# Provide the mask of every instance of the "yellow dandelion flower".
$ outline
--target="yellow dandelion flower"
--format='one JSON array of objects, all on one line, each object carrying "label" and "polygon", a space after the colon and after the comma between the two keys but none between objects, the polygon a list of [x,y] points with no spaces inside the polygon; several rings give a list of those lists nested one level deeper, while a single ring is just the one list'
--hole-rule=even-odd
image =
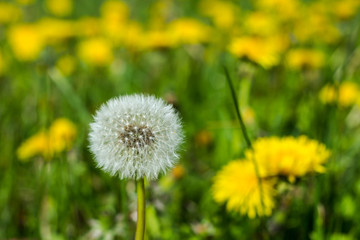
[{"label": "yellow dandelion flower", "polygon": [[75,36],[76,34],[75,29],[75,25],[72,21],[68,20],[64,20],[52,18],[43,18],[37,23],[37,27],[39,34],[41,34],[46,43],[51,44],[58,43],[67,39]]},{"label": "yellow dandelion flower", "polygon": [[359,87],[356,83],[348,81],[344,81],[346,82],[341,83],[337,90],[335,86],[329,85],[324,86],[320,91],[319,96],[320,100],[324,103],[327,104],[336,103],[336,102],[342,107],[346,107],[351,106],[357,103],[359,99],[360,92],[360,88]]},{"label": "yellow dandelion flower", "polygon": [[332,3],[330,8],[329,8],[335,16],[341,19],[348,19],[354,16],[357,12],[360,6],[360,1],[356,0],[343,0],[341,1],[335,1]]},{"label": "yellow dandelion flower", "polygon": [[287,53],[286,60],[289,67],[297,70],[305,68],[321,68],[324,64],[325,60],[325,56],[324,55],[321,51],[313,49],[292,49]]},{"label": "yellow dandelion flower", "polygon": [[257,3],[257,7],[261,9],[261,11],[265,11],[273,12],[278,17],[284,20],[287,20],[297,18],[298,15],[299,17],[300,1],[296,0],[257,0],[256,3]]},{"label": "yellow dandelion flower", "polygon": [[30,24],[21,24],[19,25],[15,25],[10,28],[8,32],[8,40],[11,47],[14,53],[16,58],[23,61],[31,61],[36,59],[40,54],[45,45],[44,40],[42,36],[39,32],[39,30],[36,25]]},{"label": "yellow dandelion flower", "polygon": [[248,15],[246,17],[244,21],[244,27],[245,29],[248,33],[263,36],[267,36],[275,34],[279,31],[279,24],[275,16],[273,16],[261,11],[255,11],[257,12],[252,12]]},{"label": "yellow dandelion flower", "polygon": [[128,19],[129,11],[128,7],[124,2],[120,1],[109,0],[109,1],[104,2],[104,3],[101,8],[101,14],[103,19],[105,19],[110,22],[124,22]]},{"label": "yellow dandelion flower", "polygon": [[168,31],[164,30],[151,30],[144,33],[142,39],[138,42],[137,47],[140,49],[153,49],[170,48],[174,46],[175,44],[174,38],[172,38]]},{"label": "yellow dandelion flower", "polygon": [[76,133],[76,126],[70,121],[64,118],[61,118],[54,121],[54,122],[50,127],[49,131],[43,130],[40,131],[22,143],[17,150],[17,155],[19,159],[24,161],[28,159],[37,155],[42,155],[47,161],[55,154],[63,151],[68,149],[72,146]]},{"label": "yellow dandelion flower", "polygon": [[295,22],[294,29],[294,34],[299,42],[322,42],[330,44],[335,43],[340,37],[340,33],[338,29],[332,20],[324,14],[320,14],[318,9],[315,7],[310,8],[303,12],[304,16],[300,18]]},{"label": "yellow dandelion flower", "polygon": [[62,1],[54,0],[46,0],[45,5],[46,7],[50,12],[51,13],[56,16],[61,17],[67,16],[71,14],[73,9],[73,4],[72,0],[60,0]]},{"label": "yellow dandelion flower", "polygon": [[229,52],[240,58],[246,58],[266,68],[272,67],[278,64],[280,60],[280,55],[284,49],[288,44],[287,39],[280,36],[273,36],[270,38],[266,38],[247,36],[242,37],[234,38],[231,42],[229,46]]},{"label": "yellow dandelion flower", "polygon": [[171,174],[174,179],[181,179],[185,173],[185,168],[181,165],[177,165],[171,170]]},{"label": "yellow dandelion flower", "polygon": [[263,179],[262,184],[262,192],[260,192],[259,184],[252,162],[249,160],[236,160],[229,163],[218,172],[214,178],[214,183],[212,187],[213,196],[216,202],[221,203],[227,202],[226,206],[229,211],[239,212],[244,215],[248,215],[251,219],[257,216],[269,216],[271,213],[275,205],[274,200],[275,192],[274,188],[275,181],[266,179]]},{"label": "yellow dandelion flower", "polygon": [[321,102],[326,104],[333,103],[336,101],[337,97],[337,92],[334,86],[328,85],[326,85],[321,89],[319,93],[319,97]]},{"label": "yellow dandelion flower", "polygon": [[16,21],[20,19],[22,15],[21,9],[10,3],[6,2],[0,2],[0,24],[4,24]]},{"label": "yellow dandelion flower", "polygon": [[70,75],[75,71],[77,62],[75,57],[70,55],[65,55],[58,59],[58,60],[56,64],[57,69],[65,76],[69,76]]},{"label": "yellow dandelion flower", "polygon": [[238,15],[239,10],[237,6],[231,2],[227,1],[211,0],[203,0],[200,4],[200,11],[206,16],[210,17],[216,26],[220,28],[221,29],[228,29],[232,27],[235,23],[235,21]]},{"label": "yellow dandelion flower", "polygon": [[353,82],[347,81],[340,84],[339,91],[338,97],[339,105],[344,107],[353,105],[353,104],[357,103],[358,97],[359,99],[360,91],[359,86],[355,83]]},{"label": "yellow dandelion flower", "polygon": [[254,159],[264,170],[268,176],[276,176],[280,175],[289,177],[289,179],[294,179],[295,177],[299,177],[311,172],[324,172],[326,168],[322,165],[329,159],[330,153],[324,145],[314,140],[309,139],[305,136],[301,136],[296,138],[292,137],[285,137],[281,138],[277,137],[270,137],[260,138],[255,141],[253,145],[253,150],[248,150],[244,153],[247,159]]},{"label": "yellow dandelion flower", "polygon": [[60,152],[71,147],[75,137],[76,133],[76,127],[72,122],[65,118],[60,118],[55,121],[52,124],[49,129],[49,138],[52,143],[53,151],[56,152]]},{"label": "yellow dandelion flower", "polygon": [[40,131],[40,132],[32,136],[24,142],[21,145],[17,150],[17,155],[20,160],[26,160],[32,157],[41,153],[45,153],[45,152],[48,148],[48,137],[46,132],[44,131]]},{"label": "yellow dandelion flower", "polygon": [[187,18],[180,18],[168,24],[168,31],[171,36],[174,40],[174,42],[181,44],[195,44],[207,42],[210,40],[210,33],[211,31],[209,26],[207,26],[199,21],[195,19]]},{"label": "yellow dandelion flower", "polygon": [[112,47],[110,43],[106,39],[102,38],[92,38],[83,41],[79,43],[77,52],[79,57],[85,62],[91,65],[100,66],[105,66],[111,63],[113,59]]},{"label": "yellow dandelion flower", "polygon": [[120,43],[123,40],[124,34],[127,30],[126,27],[126,23],[128,19],[129,10],[126,4],[121,1],[117,1],[112,0],[104,2],[101,8],[101,21],[103,29],[106,35],[116,43]]}]

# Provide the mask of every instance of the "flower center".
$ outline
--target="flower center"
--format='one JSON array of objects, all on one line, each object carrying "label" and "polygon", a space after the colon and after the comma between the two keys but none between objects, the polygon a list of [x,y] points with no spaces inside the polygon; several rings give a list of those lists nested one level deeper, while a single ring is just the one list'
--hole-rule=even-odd
[{"label": "flower center", "polygon": [[121,133],[119,137],[121,142],[125,144],[128,148],[138,148],[146,146],[144,145],[149,145],[155,142],[155,137],[151,130],[147,127],[146,126],[142,126],[128,125],[129,126],[125,126],[123,132]]}]

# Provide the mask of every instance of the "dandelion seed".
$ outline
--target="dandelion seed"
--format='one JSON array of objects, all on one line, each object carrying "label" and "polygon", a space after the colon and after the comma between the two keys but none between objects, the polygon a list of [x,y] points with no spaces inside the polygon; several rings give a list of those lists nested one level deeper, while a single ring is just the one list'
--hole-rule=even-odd
[{"label": "dandelion seed", "polygon": [[90,145],[90,149],[95,156],[98,167],[113,175],[117,175],[122,179],[127,178],[140,179],[145,177],[149,179],[156,179],[161,172],[165,173],[168,169],[173,167],[178,157],[177,153],[178,147],[183,138],[180,119],[172,106],[168,105],[163,101],[152,96],[138,95],[128,95],[112,99],[107,102],[96,112],[93,123],[91,123],[91,131],[89,137]]}]

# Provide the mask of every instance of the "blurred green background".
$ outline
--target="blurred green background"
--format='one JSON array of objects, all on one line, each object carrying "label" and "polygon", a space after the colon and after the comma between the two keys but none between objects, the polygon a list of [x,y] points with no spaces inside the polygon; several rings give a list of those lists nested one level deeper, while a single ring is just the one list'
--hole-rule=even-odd
[{"label": "blurred green background", "polygon": [[[140,93],[153,94],[174,105],[183,119],[186,140],[182,147],[179,165],[156,181],[147,182],[147,239],[315,239],[347,240],[360,238],[360,170],[358,162],[360,155],[360,13],[360,1],[356,0],[262,0],[252,1],[186,0],[130,1],[18,0],[0,2],[0,239],[133,239],[136,222],[136,197],[134,180],[121,181],[97,169],[88,148],[87,137],[92,116],[100,105],[109,99],[123,94]],[[243,156],[246,146],[236,117],[232,100],[222,67],[227,67],[233,80],[241,111],[251,139],[266,136],[294,136],[305,135],[325,144],[332,154],[325,166],[327,171],[322,174],[307,174],[294,182],[284,181],[276,185],[276,206],[270,216],[251,219],[233,211],[227,211],[225,205],[216,203],[212,194],[213,176],[228,162]]]}]

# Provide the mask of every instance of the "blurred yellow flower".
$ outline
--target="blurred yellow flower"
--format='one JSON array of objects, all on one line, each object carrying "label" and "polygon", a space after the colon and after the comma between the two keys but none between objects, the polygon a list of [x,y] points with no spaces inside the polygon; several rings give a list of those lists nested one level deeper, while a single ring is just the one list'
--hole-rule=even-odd
[{"label": "blurred yellow flower", "polygon": [[90,38],[79,43],[78,48],[78,56],[85,62],[91,65],[100,66],[104,66],[108,65],[112,62],[113,58],[112,47],[108,40],[104,38]]},{"label": "blurred yellow flower", "polygon": [[326,85],[320,90],[319,95],[319,97],[321,101],[321,102],[326,103],[334,103],[336,101],[337,97],[337,89],[336,91],[335,86],[327,85]]},{"label": "blurred yellow flower", "polygon": [[0,2],[0,24],[4,24],[14,22],[20,19],[22,15],[21,9],[10,3],[6,2]]},{"label": "blurred yellow flower", "polygon": [[196,44],[200,43],[209,42],[211,34],[210,36],[211,31],[210,27],[206,25],[195,19],[189,18],[180,18],[175,20],[168,24],[168,30],[171,37],[174,41],[175,43],[184,44]]},{"label": "blurred yellow flower", "polygon": [[164,30],[152,30],[145,32],[139,40],[140,40],[137,45],[139,46],[136,46],[140,49],[153,49],[170,48],[174,46],[175,44],[174,38],[172,38],[168,31]]},{"label": "blurred yellow flower", "polygon": [[8,31],[8,40],[11,47],[17,59],[25,61],[31,61],[36,59],[40,54],[45,45],[44,40],[42,36],[39,32],[39,30],[36,25],[30,24],[18,24],[20,25],[15,25],[11,27]]},{"label": "blurred yellow flower", "polygon": [[321,13],[318,7],[314,6],[315,7],[310,7],[303,11],[303,16],[296,21],[294,27],[294,34],[297,40],[301,42],[321,42],[325,43],[330,44],[334,43],[340,39],[340,33],[332,19],[325,14]]},{"label": "blurred yellow flower", "polygon": [[220,28],[221,29],[227,29],[231,28],[234,24],[240,10],[237,5],[233,4],[233,3],[228,1],[210,0],[203,0],[200,4],[200,11],[206,16],[210,17],[216,26]]},{"label": "blurred yellow flower", "polygon": [[105,1],[101,7],[101,14],[103,19],[105,19],[110,22],[123,22],[127,21],[129,13],[129,10],[126,4],[122,1],[108,0],[109,1]]},{"label": "blurred yellow flower", "polygon": [[126,4],[121,1],[117,1],[112,0],[104,2],[101,8],[101,16],[102,14],[101,20],[103,29],[106,35],[110,38],[116,43],[120,43],[122,41],[124,34],[127,30],[126,27],[126,23],[128,19],[129,10]]},{"label": "blurred yellow flower", "polygon": [[203,43],[209,41],[210,31],[210,27],[209,27],[195,19],[187,18],[179,18],[169,23],[165,29],[156,29],[146,32],[142,38],[142,44],[143,48],[147,49],[156,48],[170,48],[176,46],[180,44],[194,44]]},{"label": "blurred yellow flower", "polygon": [[62,17],[67,16],[71,14],[73,9],[73,4],[72,0],[60,0],[62,1],[56,0],[46,0],[45,4],[47,9],[54,15],[60,17]]},{"label": "blurred yellow flower", "polygon": [[276,36],[272,36],[271,38],[264,38],[248,36],[241,37],[233,38],[229,46],[229,52],[240,58],[246,58],[264,67],[265,68],[269,68],[274,66],[278,64],[280,60],[280,55],[284,47],[287,47],[288,43],[284,38]]},{"label": "blurred yellow flower", "polygon": [[21,144],[17,151],[17,155],[20,160],[26,160],[37,155],[41,155],[47,160],[51,158],[55,154],[63,151],[68,149],[72,146],[76,133],[76,127],[69,119],[61,118],[54,121],[54,122],[50,127],[49,131],[42,130],[31,137]]},{"label": "blurred yellow flower", "polygon": [[247,159],[254,159],[264,170],[267,176],[287,176],[289,180],[293,180],[297,177],[299,177],[311,172],[324,172],[326,168],[322,165],[327,161],[330,156],[330,151],[322,144],[314,140],[309,139],[305,136],[301,136],[296,138],[292,137],[272,137],[258,138],[253,144],[253,150],[248,150],[244,153]]},{"label": "blurred yellow flower", "polygon": [[338,97],[339,105],[344,106],[349,106],[357,103],[358,100],[360,95],[360,91],[359,87],[356,83],[348,81],[341,83],[340,87],[339,88],[339,92]]},{"label": "blurred yellow flower", "polygon": [[284,20],[287,20],[297,18],[301,13],[301,6],[299,1],[297,0],[257,0],[256,3],[257,3],[257,7],[261,9],[261,11],[274,13],[278,17]]},{"label": "blurred yellow flower", "polygon": [[65,55],[58,59],[58,60],[56,64],[57,69],[65,76],[69,76],[70,75],[75,71],[77,62],[75,57],[70,55]]},{"label": "blurred yellow flower", "polygon": [[275,196],[275,192],[274,188],[275,180],[262,179],[262,192],[260,192],[259,183],[252,162],[249,160],[236,160],[229,163],[218,172],[214,178],[214,183],[212,187],[213,196],[216,202],[221,203],[227,202],[227,209],[230,211],[234,211],[239,212],[244,215],[248,215],[251,219],[257,216],[269,216],[271,213],[275,205],[273,197]]},{"label": "blurred yellow flower", "polygon": [[319,96],[320,100],[324,103],[336,103],[336,102],[342,107],[347,107],[352,105],[358,103],[360,94],[360,90],[359,86],[355,83],[353,82],[347,81],[340,84],[337,91],[336,86],[328,85],[324,86],[320,91]]},{"label": "blurred yellow flower", "polygon": [[212,144],[213,142],[213,137],[212,133],[207,130],[202,130],[198,132],[197,131],[195,138],[195,145],[198,147],[206,147]]},{"label": "blurred yellow flower", "polygon": [[286,60],[286,61],[289,67],[297,70],[305,68],[320,68],[324,65],[325,59],[323,52],[313,49],[292,49],[287,53]]},{"label": "blurred yellow flower", "polygon": [[49,144],[47,133],[44,131],[40,131],[34,135],[29,138],[24,142],[21,145],[17,150],[17,155],[20,160],[26,160],[30,158],[39,154],[41,154],[46,158],[50,157],[49,156]]},{"label": "blurred yellow flower", "polygon": [[344,0],[340,1],[334,1],[331,3],[329,8],[335,16],[341,19],[348,19],[354,16],[357,12],[360,6],[360,1],[358,0]]},{"label": "blurred yellow flower", "polygon": [[244,27],[247,32],[251,34],[263,36],[267,36],[275,34],[279,31],[279,24],[275,16],[270,15],[265,13],[261,11],[255,11],[257,12],[252,12],[245,17],[244,22]]},{"label": "blurred yellow flower", "polygon": [[177,165],[171,170],[171,174],[174,179],[181,179],[185,173],[185,168],[181,165]]},{"label": "blurred yellow flower", "polygon": [[73,21],[53,18],[43,18],[37,23],[37,27],[39,32],[43,37],[43,39],[47,42],[45,43],[51,44],[58,43],[67,39],[71,37],[75,36],[76,32],[75,31],[75,25]]},{"label": "blurred yellow flower", "polygon": [[55,152],[60,152],[64,150],[68,149],[72,146],[74,139],[76,135],[76,126],[72,122],[65,118],[59,118],[53,122],[49,129],[49,140],[52,144],[54,153]]}]

